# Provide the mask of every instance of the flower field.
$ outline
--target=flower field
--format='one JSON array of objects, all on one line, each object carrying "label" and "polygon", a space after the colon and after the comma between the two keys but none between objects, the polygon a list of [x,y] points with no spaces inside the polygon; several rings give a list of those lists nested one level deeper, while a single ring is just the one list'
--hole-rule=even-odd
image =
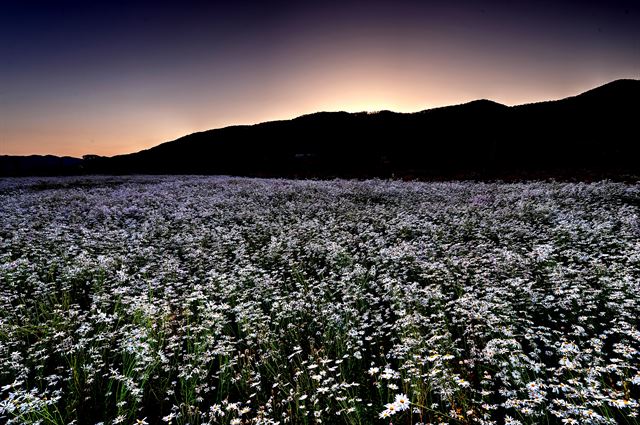
[{"label": "flower field", "polygon": [[442,183],[268,180],[221,177],[134,177],[0,179],[0,423],[18,424],[462,424],[640,424],[640,185],[617,183]]}]

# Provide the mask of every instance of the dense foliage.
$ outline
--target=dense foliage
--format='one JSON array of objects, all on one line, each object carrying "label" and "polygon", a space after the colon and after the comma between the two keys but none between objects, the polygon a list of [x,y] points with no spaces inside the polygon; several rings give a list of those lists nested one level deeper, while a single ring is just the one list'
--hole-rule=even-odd
[{"label": "dense foliage", "polygon": [[0,181],[0,422],[54,424],[83,423],[262,424],[475,423],[480,424],[603,423],[639,423],[640,369],[640,186],[606,182],[586,184],[536,183],[509,184],[259,180],[216,177],[103,177],[99,178],[9,179]]}]

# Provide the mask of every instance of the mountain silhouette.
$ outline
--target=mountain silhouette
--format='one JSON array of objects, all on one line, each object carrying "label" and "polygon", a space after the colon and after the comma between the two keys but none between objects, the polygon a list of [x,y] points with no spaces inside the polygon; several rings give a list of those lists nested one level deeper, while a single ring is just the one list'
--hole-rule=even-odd
[{"label": "mountain silhouette", "polygon": [[60,157],[52,155],[40,155],[16,156],[0,155],[0,176],[53,176],[58,175],[81,174],[84,172],[82,159],[66,156]]},{"label": "mountain silhouette", "polygon": [[637,118],[640,114],[640,80],[618,80],[570,98],[510,107],[487,100],[479,100],[459,105],[437,108],[414,113],[399,113],[384,111],[374,113],[320,112],[288,120],[228,127],[196,133],[136,153],[111,157],[90,157],[68,168],[68,172],[123,174],[128,173],[197,174],[222,174],[248,176],[320,178],[342,177],[353,178],[380,177],[433,178],[526,178],[547,177],[570,178],[615,178],[640,175]]}]

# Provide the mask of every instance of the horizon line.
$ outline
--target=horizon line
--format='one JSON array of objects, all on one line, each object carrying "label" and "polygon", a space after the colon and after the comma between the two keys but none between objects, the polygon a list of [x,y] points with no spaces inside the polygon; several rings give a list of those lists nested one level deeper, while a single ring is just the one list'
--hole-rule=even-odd
[{"label": "horizon line", "polygon": [[508,104],[485,98],[480,98],[457,103],[428,107],[424,109],[409,111],[401,111],[388,109],[368,110],[358,110],[350,111],[345,109],[339,110],[318,110],[318,111],[289,116],[288,118],[281,118],[249,123],[232,124],[200,130],[184,134],[174,139],[162,141],[148,148],[142,149],[135,151],[110,155],[101,155],[88,152],[79,156],[67,155],[58,155],[50,153],[35,153],[23,155],[0,154],[0,157],[46,157],[63,158],[82,159],[86,156],[95,156],[103,158],[111,158],[119,156],[124,156],[150,150],[167,143],[171,143],[190,136],[207,132],[232,128],[245,127],[252,127],[270,123],[285,122],[320,114],[334,114],[338,113],[375,115],[381,113],[389,113],[405,115],[417,114],[430,111],[466,105],[477,102],[488,102],[508,108],[547,103],[571,99],[615,83],[636,81],[634,82],[640,82],[640,78],[619,78],[599,85],[573,95],[557,98],[514,104]]}]

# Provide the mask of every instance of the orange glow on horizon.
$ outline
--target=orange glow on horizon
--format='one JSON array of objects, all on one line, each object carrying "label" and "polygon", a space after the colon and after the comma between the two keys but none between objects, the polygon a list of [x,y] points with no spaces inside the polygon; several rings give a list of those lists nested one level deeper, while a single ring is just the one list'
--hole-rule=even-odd
[{"label": "orange glow on horizon", "polygon": [[[17,155],[44,154],[65,155],[79,157],[86,154],[95,154],[109,156],[139,151],[195,132],[235,125],[247,125],[276,120],[285,120],[320,111],[370,112],[385,110],[400,112],[415,112],[431,108],[463,103],[480,98],[486,98],[508,105],[513,105],[561,98],[574,95],[611,80],[609,79],[590,80],[578,86],[544,87],[497,83],[474,86],[454,81],[428,85],[423,82],[423,76],[404,70],[402,84],[397,84],[398,78],[387,72],[374,73],[365,78],[356,76],[363,68],[355,68],[329,75],[304,74],[288,80],[285,85],[278,80],[258,90],[254,97],[238,96],[221,105],[213,98],[204,98],[195,105],[176,105],[163,109],[144,99],[127,103],[124,114],[117,103],[101,107],[102,111],[93,110],[83,118],[83,111],[75,108],[58,110],[54,118],[33,118],[29,126],[4,129],[0,138],[0,154]],[[312,86],[314,90],[303,90]]]},{"label": "orange glow on horizon", "polygon": [[537,2],[491,2],[359,1],[331,2],[198,2],[188,5],[177,2],[135,2],[125,5],[112,2],[38,2],[9,2],[0,29],[0,154],[113,155],[137,152],[197,131],[290,118],[321,111],[380,111],[413,112],[486,98],[509,106],[572,96],[616,79],[640,77],[638,46],[640,9],[611,3],[552,2],[548,5]]}]

